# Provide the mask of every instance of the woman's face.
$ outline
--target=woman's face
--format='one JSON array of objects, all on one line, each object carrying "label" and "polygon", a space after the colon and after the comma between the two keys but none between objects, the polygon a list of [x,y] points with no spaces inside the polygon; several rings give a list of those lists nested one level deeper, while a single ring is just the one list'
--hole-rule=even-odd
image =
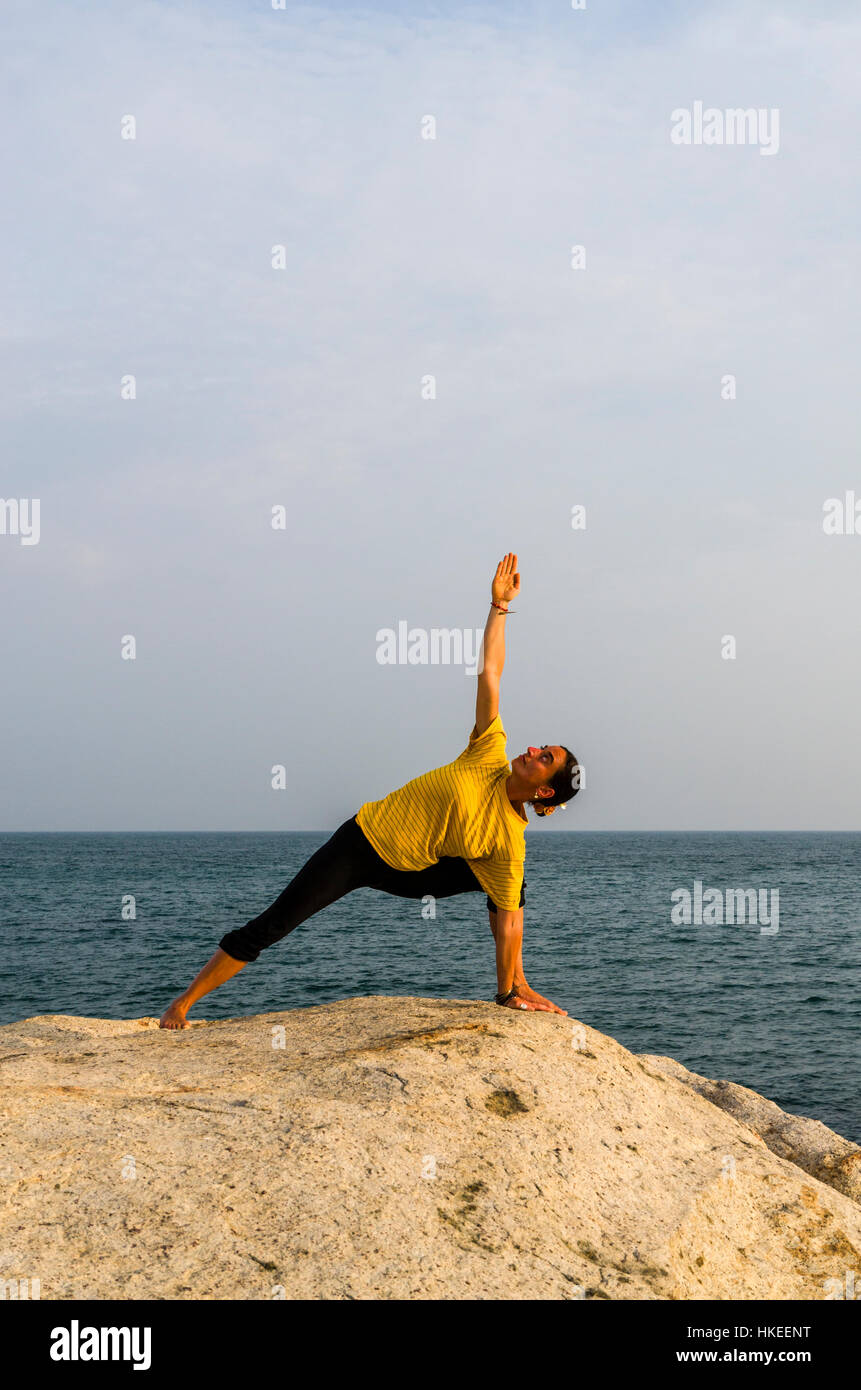
[{"label": "woman's face", "polygon": [[567,756],[564,748],[557,745],[544,745],[540,747],[529,746],[525,753],[517,756],[512,763],[512,769],[520,779],[536,789],[547,784],[558,771],[565,766]]}]

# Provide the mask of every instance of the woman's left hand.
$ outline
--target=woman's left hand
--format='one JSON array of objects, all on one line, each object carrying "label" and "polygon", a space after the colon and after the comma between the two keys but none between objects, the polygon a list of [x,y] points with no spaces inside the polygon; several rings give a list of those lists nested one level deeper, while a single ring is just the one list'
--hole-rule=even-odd
[{"label": "woman's left hand", "polygon": [[516,994],[505,1007],[520,1007],[524,1002],[528,1009],[536,1011],[549,1011],[567,1017],[567,1011],[561,1008],[551,1001],[543,997],[527,985],[518,985]]}]

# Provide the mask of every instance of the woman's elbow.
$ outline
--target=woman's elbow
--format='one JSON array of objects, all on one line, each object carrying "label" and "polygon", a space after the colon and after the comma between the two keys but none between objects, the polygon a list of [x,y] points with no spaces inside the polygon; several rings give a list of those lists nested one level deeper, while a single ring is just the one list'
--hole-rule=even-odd
[{"label": "woman's elbow", "polygon": [[510,910],[498,909],[496,914],[497,918],[497,931],[507,935],[514,935],[522,932],[522,918],[519,910]]}]

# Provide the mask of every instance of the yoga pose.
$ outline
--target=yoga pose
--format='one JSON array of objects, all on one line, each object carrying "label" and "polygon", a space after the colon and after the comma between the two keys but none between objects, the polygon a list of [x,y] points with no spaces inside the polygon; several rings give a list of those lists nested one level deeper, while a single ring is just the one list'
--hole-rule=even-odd
[{"label": "yoga pose", "polygon": [[267,911],[223,937],[217,950],[183,994],[171,1003],[159,1022],[163,1029],[186,1029],[186,1015],[193,1004],[258,958],[259,954],[317,912],[356,889],[366,886],[405,898],[446,897],[465,892],[485,892],[496,948],[497,1004],[517,1009],[567,1012],[531,989],[523,972],[522,956],[526,804],[539,815],[549,815],[578,792],[580,768],[575,757],[564,745],[531,746],[508,765],[505,734],[498,712],[499,688],[505,653],[504,629],[508,605],[521,589],[516,555],[509,552],[499,564],[493,580],[491,605],[484,633],[483,661],[478,679],[475,723],[466,749],[453,762],[422,775],[381,800],[364,803],[307,862]]}]

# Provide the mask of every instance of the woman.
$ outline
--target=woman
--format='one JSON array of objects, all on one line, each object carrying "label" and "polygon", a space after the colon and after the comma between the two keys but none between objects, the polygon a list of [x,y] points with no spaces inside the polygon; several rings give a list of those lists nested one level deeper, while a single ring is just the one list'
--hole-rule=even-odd
[{"label": "woman", "polygon": [[497,1004],[510,1008],[567,1013],[531,989],[523,973],[522,954],[526,804],[540,815],[550,814],[579,790],[579,766],[573,754],[563,746],[530,747],[509,765],[506,756],[506,737],[498,712],[499,684],[504,662],[504,630],[508,604],[521,589],[516,555],[508,553],[498,566],[492,585],[492,602],[484,633],[483,662],[478,681],[475,725],[467,747],[454,762],[420,776],[381,800],[363,804],[308,861],[274,903],[261,915],[223,937],[217,950],[185,992],[172,1002],[160,1020],[161,1028],[186,1029],[186,1013],[195,1002],[239,972],[262,951],[317,912],[357,888],[369,887],[407,898],[444,897],[464,892],[485,891],[496,946]]}]

